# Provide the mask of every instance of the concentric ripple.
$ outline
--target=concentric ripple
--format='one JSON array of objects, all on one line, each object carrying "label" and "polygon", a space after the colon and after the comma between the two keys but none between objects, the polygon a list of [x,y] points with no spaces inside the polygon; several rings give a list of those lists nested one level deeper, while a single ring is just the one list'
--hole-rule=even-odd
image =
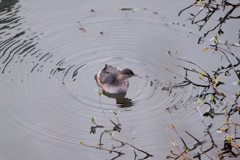
[{"label": "concentric ripple", "polygon": [[[203,90],[190,85],[185,87],[179,87],[178,83],[184,80],[165,69],[168,67],[178,73],[182,74],[179,68],[174,68],[174,64],[181,64],[167,54],[170,49],[173,53],[178,48],[185,56],[193,51],[186,44],[191,45],[197,34],[189,34],[189,29],[181,25],[173,25],[165,14],[166,10],[139,9],[132,11],[118,11],[119,6],[112,4],[115,8],[111,10],[105,6],[99,8],[95,5],[94,11],[90,11],[92,6],[89,2],[84,6],[78,2],[67,2],[69,3],[44,1],[39,2],[17,1],[6,2],[2,1],[3,6],[0,15],[3,22],[0,31],[1,40],[0,45],[0,69],[1,73],[0,81],[2,91],[0,111],[4,121],[0,123],[2,130],[1,137],[2,143],[0,155],[7,159],[78,159],[84,156],[88,159],[99,159],[114,158],[106,152],[82,146],[77,142],[82,138],[88,145],[98,145],[101,140],[105,148],[111,148],[113,143],[103,130],[111,130],[113,126],[102,112],[101,105],[107,115],[116,120],[110,110],[120,110],[118,117],[122,125],[122,133],[115,133],[118,138],[124,140],[152,153],[156,158],[165,157],[165,151],[168,144],[164,128],[170,117],[169,113],[175,110],[179,110],[173,116],[183,116],[185,111],[196,101],[196,95]],[[97,72],[103,68],[106,63],[116,67],[132,69],[139,77],[130,78],[130,85],[122,104],[116,103],[120,100],[106,94],[99,97],[98,93],[99,87],[94,78]],[[92,117],[96,117],[99,124],[106,126],[102,129],[97,129],[96,134],[89,134],[90,130]],[[122,159],[132,159],[134,153],[130,147],[120,148],[127,155]],[[184,121],[189,121],[189,117],[184,117]],[[153,13],[158,10],[157,14]]]}]

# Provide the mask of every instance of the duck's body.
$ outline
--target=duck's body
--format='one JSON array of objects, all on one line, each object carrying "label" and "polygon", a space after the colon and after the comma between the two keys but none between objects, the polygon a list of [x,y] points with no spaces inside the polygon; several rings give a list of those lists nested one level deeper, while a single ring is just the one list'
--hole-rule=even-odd
[{"label": "duck's body", "polygon": [[99,86],[105,91],[111,93],[121,93],[126,92],[129,85],[129,83],[127,79],[135,75],[132,70],[125,68],[127,69],[122,69],[111,66],[106,64],[104,68],[100,71],[97,74],[97,75],[96,79]]}]

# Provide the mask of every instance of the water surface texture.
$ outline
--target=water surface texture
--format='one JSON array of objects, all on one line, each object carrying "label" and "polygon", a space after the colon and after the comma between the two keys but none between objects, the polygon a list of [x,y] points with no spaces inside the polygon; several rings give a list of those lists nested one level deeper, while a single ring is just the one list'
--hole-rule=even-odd
[{"label": "water surface texture", "polygon": [[[121,132],[113,131],[115,137],[153,155],[150,159],[165,159],[169,152],[169,148],[174,147],[168,142],[179,140],[178,136],[166,125],[171,122],[178,126],[179,132],[187,130],[198,138],[210,140],[203,134],[204,128],[201,117],[194,109],[199,94],[203,93],[203,89],[189,85],[182,87],[177,86],[185,79],[165,69],[168,68],[184,76],[185,72],[182,68],[175,67],[176,64],[180,65],[191,66],[168,55],[168,51],[174,53],[177,49],[179,58],[185,58],[204,66],[208,71],[212,71],[212,67],[221,63],[228,64],[221,61],[221,55],[215,55],[210,52],[202,53],[202,49],[209,44],[208,40],[216,34],[215,32],[208,35],[203,43],[197,44],[198,39],[201,35],[196,26],[191,25],[186,14],[178,16],[178,12],[193,2],[165,1],[70,1],[59,0],[55,1],[39,0],[1,0],[0,5],[0,16],[1,20],[0,33],[0,86],[1,90],[0,103],[0,142],[0,159],[9,160],[16,159],[23,160],[62,160],[69,159],[73,160],[86,159],[135,159],[137,154],[137,159],[147,157],[144,153],[137,151],[133,147],[111,140],[109,133],[115,127],[102,112],[101,105],[108,117],[117,122],[115,116],[111,111],[117,110],[121,112],[116,116],[121,124]],[[107,64],[122,68],[130,68],[140,77],[134,77],[129,80],[130,85],[124,98],[119,99],[107,94],[98,95],[99,88],[93,76]],[[115,148],[125,154],[120,156],[116,153],[87,147],[80,144],[79,140],[83,140],[86,145],[99,146],[109,149]],[[225,38],[236,36],[237,28],[236,22],[232,22],[224,27],[232,29]],[[228,85],[222,88],[227,92],[231,89],[237,90],[235,86],[231,85],[234,80],[230,79]],[[93,129],[92,117],[96,117],[96,123],[105,127]],[[188,144],[192,145],[196,142],[187,135],[183,134],[187,139]],[[133,7],[135,10],[118,10],[124,7]],[[219,126],[214,126],[213,134]],[[194,80],[199,80],[195,75]],[[220,107],[219,112],[224,110]],[[208,118],[206,123],[212,119]],[[208,109],[203,108],[202,112]]]}]

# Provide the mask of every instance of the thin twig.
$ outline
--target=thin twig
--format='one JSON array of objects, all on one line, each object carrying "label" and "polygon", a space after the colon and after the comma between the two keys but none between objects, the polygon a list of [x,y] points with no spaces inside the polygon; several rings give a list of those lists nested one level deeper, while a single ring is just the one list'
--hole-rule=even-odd
[{"label": "thin twig", "polygon": [[134,146],[126,142],[121,141],[112,136],[112,140],[122,143],[126,145],[128,145],[137,150],[144,153],[148,156],[150,156],[148,157],[154,156],[152,155],[147,152],[137,148],[137,147]]},{"label": "thin twig", "polygon": [[[174,57],[174,58],[179,60],[182,61],[190,63],[196,66],[206,73],[209,79],[212,79],[211,78],[211,77],[205,69],[204,69],[200,66],[195,63],[184,59],[178,58],[175,56],[169,53],[170,56]],[[178,50],[176,50],[175,55],[177,54]],[[211,81],[212,80],[210,80],[210,81]]]},{"label": "thin twig", "polygon": [[109,120],[111,122],[120,130],[122,129],[119,127],[120,126],[116,124],[111,118],[107,116],[102,107],[102,105],[100,95],[99,96],[100,106],[103,113]]},{"label": "thin twig", "polygon": [[89,147],[99,149],[105,150],[111,152],[109,153],[114,152],[120,154],[118,155],[123,155],[124,153],[110,149],[105,148],[97,146],[93,146],[87,145],[83,143],[79,143],[87,147]]},{"label": "thin twig", "polygon": [[224,51],[218,48],[214,48],[210,47],[209,49],[216,49],[224,54],[224,55],[230,64],[235,73],[239,79],[240,79],[239,73],[238,75],[235,69],[234,66],[235,65],[233,65],[228,57]]}]

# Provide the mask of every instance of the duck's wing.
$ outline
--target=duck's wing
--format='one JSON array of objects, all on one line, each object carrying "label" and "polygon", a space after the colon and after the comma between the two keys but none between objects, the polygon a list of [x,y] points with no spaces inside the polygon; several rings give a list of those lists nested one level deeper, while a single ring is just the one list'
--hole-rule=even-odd
[{"label": "duck's wing", "polygon": [[100,74],[100,80],[102,83],[113,84],[114,84],[114,83],[116,80],[117,75],[119,74],[119,70],[117,68],[110,65],[108,65],[106,64],[104,68],[102,70]]}]

